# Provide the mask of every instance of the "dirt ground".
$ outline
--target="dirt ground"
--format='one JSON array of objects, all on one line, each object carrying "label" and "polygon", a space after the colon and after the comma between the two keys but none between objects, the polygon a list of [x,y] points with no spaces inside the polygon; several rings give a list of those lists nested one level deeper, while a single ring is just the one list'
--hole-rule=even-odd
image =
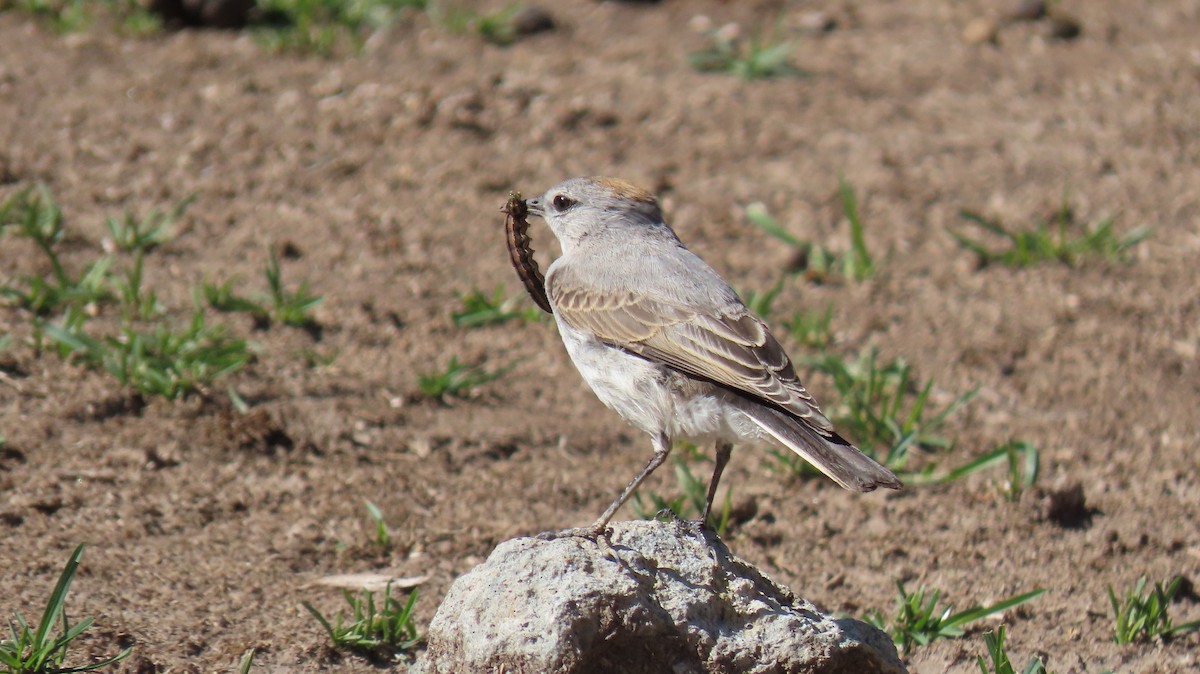
[{"label": "dirt ground", "polygon": [[[649,443],[600,405],[574,372],[551,324],[536,321],[465,330],[450,320],[471,289],[522,293],[504,252],[499,209],[510,188],[535,193],[570,175],[621,175],[657,191],[680,237],[741,289],[767,289],[784,275],[792,252],[745,220],[743,206],[761,200],[795,235],[844,250],[848,236],[836,197],[839,174],[858,190],[867,239],[883,270],[870,282],[816,285],[792,275],[775,304],[774,322],[832,303],[837,350],[851,354],[870,344],[934,379],[938,404],[978,386],[978,396],[946,429],[959,441],[942,465],[958,465],[1014,437],[1042,448],[1040,483],[1015,504],[999,495],[999,469],[945,485],[858,497],[825,480],[790,481],[767,469],[762,449],[738,450],[722,484],[758,513],[726,536],[732,549],[822,607],[860,617],[873,608],[892,614],[897,580],[939,588],[959,609],[1044,586],[1049,592],[1004,618],[1017,664],[1041,653],[1055,673],[1184,672],[1200,667],[1200,636],[1118,647],[1105,588],[1200,573],[1200,413],[1200,1],[1062,3],[1084,26],[1078,40],[1049,40],[1044,22],[1003,26],[998,45],[964,43],[964,26],[1000,10],[991,2],[668,2],[644,5],[568,0],[550,6],[560,28],[502,49],[415,18],[371,40],[360,57],[336,59],[273,54],[239,32],[187,31],[135,39],[101,27],[61,37],[15,12],[0,16],[0,197],[43,181],[62,204],[70,234],[63,256],[72,270],[99,254],[107,216],[171,205],[196,193],[173,241],[146,257],[146,278],[182,321],[191,310],[190,289],[204,280],[237,277],[254,290],[270,248],[284,249],[284,280],[321,293],[319,333],[281,326],[258,332],[245,316],[222,319],[262,347],[246,370],[185,401],[138,400],[109,377],[24,346],[32,317],[17,306],[0,306],[0,332],[14,338],[0,360],[0,615],[38,615],[72,547],[89,544],[67,605],[72,616],[96,618],[76,655],[135,649],[117,671],[231,672],[246,648],[258,648],[253,672],[376,671],[366,659],[334,655],[302,600],[336,613],[342,598],[314,581],[337,572],[425,576],[416,621],[424,628],[451,582],[507,538],[589,523],[648,458]],[[979,265],[948,234],[966,207],[1020,226],[1056,209],[1066,190],[1078,221],[1152,230],[1125,265],[1102,260],[1019,269]],[[690,26],[697,14],[749,28],[780,17],[807,77],[750,82],[692,70],[685,57],[705,42]],[[417,378],[455,358],[511,372],[446,405],[419,396]],[[992,621],[909,654],[912,672],[971,672]],[[1070,528],[1045,517],[1050,492],[1080,483],[1091,517]],[[0,280],[44,271],[25,242],[0,237]],[[378,548],[363,500],[377,503],[392,531],[392,549]],[[1200,605],[1192,594],[1171,606],[1178,622],[1200,618]],[[556,248],[538,220],[532,231],[544,269]],[[645,487],[670,496],[679,489],[669,469]],[[818,401],[834,404],[830,382],[806,376]],[[230,408],[229,385],[251,405],[245,416]],[[832,31],[811,30],[813,11],[837,21]]]}]

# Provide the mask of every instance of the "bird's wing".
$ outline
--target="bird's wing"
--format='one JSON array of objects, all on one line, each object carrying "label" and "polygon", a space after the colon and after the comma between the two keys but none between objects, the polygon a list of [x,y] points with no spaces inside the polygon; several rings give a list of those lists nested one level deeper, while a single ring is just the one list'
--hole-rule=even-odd
[{"label": "bird's wing", "polygon": [[713,382],[774,405],[802,419],[823,435],[833,434],[833,428],[798,379],[787,355],[762,322],[739,303],[718,314],[684,304],[655,299],[635,292],[605,292],[579,284],[576,275],[569,284],[549,283],[547,289],[556,315],[569,326],[593,334],[604,342],[668,366],[692,376]]}]

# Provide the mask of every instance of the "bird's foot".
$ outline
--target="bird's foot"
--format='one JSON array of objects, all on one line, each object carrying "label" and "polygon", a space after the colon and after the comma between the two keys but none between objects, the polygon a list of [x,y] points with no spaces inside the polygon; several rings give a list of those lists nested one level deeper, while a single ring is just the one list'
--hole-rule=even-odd
[{"label": "bird's foot", "polygon": [[677,524],[681,524],[687,521],[680,516],[677,512],[669,508],[663,508],[656,513],[654,519],[663,522],[669,522]]},{"label": "bird's foot", "polygon": [[715,532],[714,528],[707,524],[707,518],[693,520],[684,518],[674,511],[668,508],[664,508],[656,513],[654,520],[660,522],[674,524],[679,530],[684,531],[693,535],[703,537],[706,532]]}]

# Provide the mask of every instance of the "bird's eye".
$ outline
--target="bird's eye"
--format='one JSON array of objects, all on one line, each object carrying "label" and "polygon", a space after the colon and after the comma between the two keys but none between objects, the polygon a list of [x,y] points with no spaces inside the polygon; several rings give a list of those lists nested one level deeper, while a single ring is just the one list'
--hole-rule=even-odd
[{"label": "bird's eye", "polygon": [[565,211],[573,206],[578,202],[564,195],[560,194],[553,198],[552,202],[556,210],[561,211]]}]

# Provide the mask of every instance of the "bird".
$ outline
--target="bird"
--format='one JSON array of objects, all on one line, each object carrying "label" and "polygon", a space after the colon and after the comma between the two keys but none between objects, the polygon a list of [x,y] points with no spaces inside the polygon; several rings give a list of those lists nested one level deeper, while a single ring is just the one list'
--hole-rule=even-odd
[{"label": "bird", "polygon": [[797,377],[792,361],[768,327],[713,268],[686,247],[665,220],[657,198],[650,192],[624,179],[576,176],[525,202],[529,214],[543,219],[558,241],[562,254],[548,267],[543,287],[566,351],[578,372],[603,404],[650,437],[653,453],[649,461],[591,526],[578,530],[595,538],[644,480],[665,462],[676,439],[715,444],[715,464],[700,522],[704,527],[734,443],[776,444],[787,447],[847,490],[862,492],[903,487],[898,477],[841,436]]}]

